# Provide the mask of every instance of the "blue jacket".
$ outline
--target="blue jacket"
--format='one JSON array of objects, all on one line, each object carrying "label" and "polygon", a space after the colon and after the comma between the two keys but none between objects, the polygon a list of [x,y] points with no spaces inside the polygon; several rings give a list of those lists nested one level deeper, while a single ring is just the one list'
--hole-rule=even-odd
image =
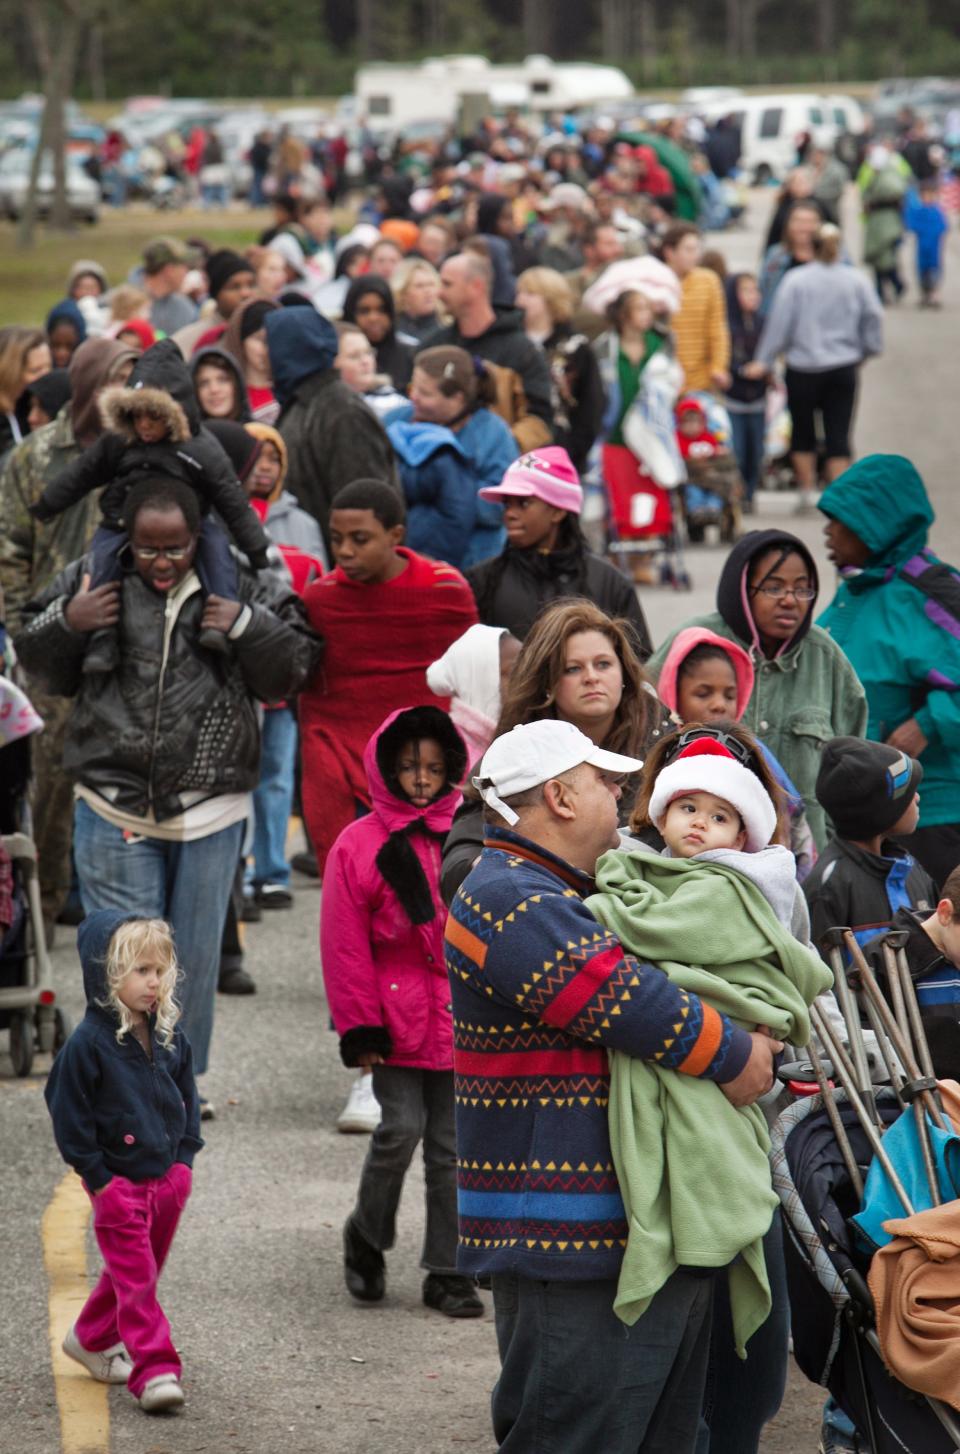
[{"label": "blue jacket", "polygon": [[960,579],[954,571],[952,600],[936,601],[913,582],[938,560],[925,546],[934,514],[919,474],[908,460],[898,455],[871,455],[860,460],[824,490],[819,509],[847,526],[871,551],[863,570],[845,569],[835,597],[818,620],[849,659],[865,690],[869,712],[867,737],[883,742],[905,721],[914,716],[929,743],[919,756],[924,772],[920,803],[920,827],[960,821],[960,612],[955,603],[960,591]]},{"label": "blue jacket", "polygon": [[117,1174],[135,1182],[163,1176],[176,1160],[190,1167],[203,1142],[199,1133],[199,1101],[193,1073],[191,1046],[179,1027],[168,1050],[155,1038],[151,1016],[152,1062],[133,1034],[116,1041],[117,1016],[98,1002],[106,1000],[105,958],[111,938],[119,925],[139,916],[105,908],[87,916],[77,932],[87,1003],[85,1016],[56,1057],[44,1090],[57,1144],[65,1161],[80,1175],[91,1192],[101,1189]]},{"label": "blue jacket", "polygon": [[479,489],[500,484],[507,467],[517,457],[518,448],[505,422],[486,408],[477,409],[457,432],[440,425],[412,421],[413,405],[402,406],[386,417],[387,434],[396,453],[408,511],[406,543],[414,550],[464,569],[501,551],[505,542],[501,506],[479,499]]},{"label": "blue jacket", "polygon": [[917,239],[916,265],[919,272],[939,271],[942,260],[943,237],[949,230],[949,224],[942,208],[935,203],[922,203],[917,192],[910,192],[903,218],[906,228],[915,234]]},{"label": "blue jacket", "polygon": [[592,1280],[617,1278],[627,1235],[624,1207],[612,1159],[608,1125],[609,1071],[607,1049],[617,1049],[689,1075],[725,1082],[740,1074],[751,1050],[747,1034],[705,1003],[675,986],[658,968],[637,961],[592,917],[582,898],[593,891],[593,880],[552,854],[508,829],[488,828],[482,855],[453,898],[447,923],[445,951],[452,992],[458,1169],[459,1267],[467,1273],[511,1272],[528,1278]]}]

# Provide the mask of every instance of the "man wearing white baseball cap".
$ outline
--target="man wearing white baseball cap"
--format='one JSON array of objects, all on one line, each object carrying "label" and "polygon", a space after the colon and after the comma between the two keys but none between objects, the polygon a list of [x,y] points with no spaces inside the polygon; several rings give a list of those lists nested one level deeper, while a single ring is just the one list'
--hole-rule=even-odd
[{"label": "man wearing white baseball cap", "polygon": [[585,908],[598,856],[616,844],[619,778],[642,764],[598,747],[569,722],[545,720],[514,728],[491,744],[473,781],[485,803],[486,835],[483,853],[453,900],[446,930],[446,954],[453,998],[460,1232],[458,1264],[463,1272],[491,1276],[502,1370],[491,1403],[499,1450],[514,1454],[694,1454],[709,1343],[712,1282],[693,1269],[678,1268],[631,1328],[613,1315],[614,1294],[628,1232],[607,1127],[609,1047],[695,1077],[713,1079],[735,1105],[749,1104],[771,1087],[778,1042],[742,1031],[697,998],[675,988],[660,971],[631,957]]}]

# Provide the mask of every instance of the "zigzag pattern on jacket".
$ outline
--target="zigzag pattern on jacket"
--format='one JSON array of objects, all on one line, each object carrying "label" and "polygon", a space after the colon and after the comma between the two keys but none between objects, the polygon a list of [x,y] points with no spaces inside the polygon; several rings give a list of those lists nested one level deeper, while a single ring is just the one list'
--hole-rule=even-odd
[{"label": "zigzag pattern on jacket", "polygon": [[611,1155],[607,1119],[609,1081],[607,1047],[621,1048],[695,1075],[714,1074],[730,1054],[732,1027],[711,1009],[675,990],[660,971],[638,963],[593,919],[582,902],[593,881],[509,830],[491,831],[482,856],[452,902],[446,929],[445,953],[453,1000],[460,1265],[469,1272],[512,1271],[535,1277],[616,1278],[628,1230]]}]

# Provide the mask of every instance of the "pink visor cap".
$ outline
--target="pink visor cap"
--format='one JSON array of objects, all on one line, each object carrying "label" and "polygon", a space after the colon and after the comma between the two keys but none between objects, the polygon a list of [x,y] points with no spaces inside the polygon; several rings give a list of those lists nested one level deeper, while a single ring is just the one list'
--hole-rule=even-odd
[{"label": "pink visor cap", "polygon": [[566,450],[556,446],[549,446],[522,455],[509,466],[499,486],[481,489],[478,493],[481,499],[499,503],[506,497],[536,497],[555,507],[579,516],[583,503],[583,492],[577,472]]}]

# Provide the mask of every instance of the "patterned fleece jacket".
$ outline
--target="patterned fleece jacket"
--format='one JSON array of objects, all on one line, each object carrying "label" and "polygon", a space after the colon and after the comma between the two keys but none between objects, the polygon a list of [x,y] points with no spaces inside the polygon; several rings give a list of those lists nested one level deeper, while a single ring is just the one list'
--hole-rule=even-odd
[{"label": "patterned fleece jacket", "polygon": [[484,851],[452,902],[446,933],[446,955],[452,990],[458,1167],[459,1265],[467,1273],[509,1272],[539,1279],[593,1280],[618,1278],[628,1235],[624,1207],[612,1159],[607,1112],[610,1079],[607,1051],[614,1048],[688,1075],[725,1083],[737,1077],[750,1055],[750,1037],[711,1007],[672,984],[660,970],[635,959],[594,919],[582,901],[595,887],[589,877],[509,829],[488,829]]}]

